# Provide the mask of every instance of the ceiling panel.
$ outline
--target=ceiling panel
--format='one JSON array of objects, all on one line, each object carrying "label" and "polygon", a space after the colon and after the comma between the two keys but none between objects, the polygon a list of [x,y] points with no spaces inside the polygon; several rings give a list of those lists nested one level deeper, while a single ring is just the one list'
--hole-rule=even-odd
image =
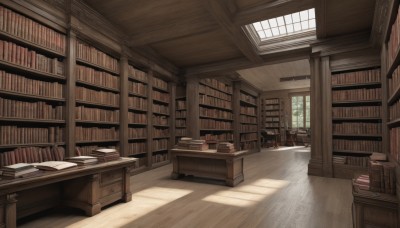
[{"label": "ceiling panel", "polygon": [[241,76],[244,79],[261,90],[264,91],[291,89],[310,87],[310,80],[304,80],[284,82],[280,82],[279,78],[284,77],[297,76],[306,75],[310,75],[310,65],[308,59],[276,64],[253,68],[237,71]]}]

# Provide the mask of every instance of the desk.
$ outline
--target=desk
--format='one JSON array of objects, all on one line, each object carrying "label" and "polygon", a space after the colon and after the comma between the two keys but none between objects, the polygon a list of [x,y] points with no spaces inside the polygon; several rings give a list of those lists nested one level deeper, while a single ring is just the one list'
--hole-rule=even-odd
[{"label": "desk", "polygon": [[234,186],[243,181],[244,181],[243,165],[244,161],[244,157],[249,151],[240,151],[232,153],[219,153],[215,150],[197,151],[191,150],[171,149],[171,155],[173,166],[173,170],[171,176],[172,179],[177,179],[182,176],[187,175],[191,175],[199,177],[211,178],[225,181],[228,186]]},{"label": "desk", "polygon": [[38,171],[27,177],[11,179],[0,179],[0,227],[16,227],[16,220],[18,219],[56,206],[63,205],[81,209],[89,216],[100,213],[101,208],[113,202],[120,200],[127,202],[131,200],[130,181],[130,174],[136,161],[134,158],[120,158],[120,160],[85,166],[80,166],[58,171]]}]

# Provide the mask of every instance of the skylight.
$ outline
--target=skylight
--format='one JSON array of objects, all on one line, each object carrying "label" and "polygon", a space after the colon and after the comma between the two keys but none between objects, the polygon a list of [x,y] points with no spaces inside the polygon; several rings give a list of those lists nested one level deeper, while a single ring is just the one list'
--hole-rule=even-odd
[{"label": "skylight", "polygon": [[315,30],[316,25],[315,16],[315,12],[314,8],[302,11],[266,20],[260,22],[256,22],[252,24],[258,35],[261,40],[265,40],[282,36],[286,36],[291,35],[297,33],[309,31],[311,30]]}]

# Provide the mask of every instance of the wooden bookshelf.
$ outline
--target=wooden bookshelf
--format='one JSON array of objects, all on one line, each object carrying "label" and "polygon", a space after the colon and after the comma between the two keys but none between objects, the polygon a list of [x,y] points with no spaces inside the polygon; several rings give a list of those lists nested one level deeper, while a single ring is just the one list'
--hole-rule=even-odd
[{"label": "wooden bookshelf", "polygon": [[176,89],[175,110],[175,145],[179,140],[180,138],[188,136],[187,131],[187,121],[186,117],[187,113],[186,89],[186,85],[182,83],[182,84],[178,85]]},{"label": "wooden bookshelf", "polygon": [[258,93],[243,88],[242,83],[240,83],[241,89],[240,87],[238,92],[235,85],[234,89],[234,93],[239,93],[239,118],[237,126],[239,127],[239,143],[238,150],[247,150],[255,152],[260,151],[260,135],[259,126],[254,123],[259,123],[259,108],[258,103],[259,99],[258,97]]},{"label": "wooden bookshelf", "polygon": [[370,68],[345,71],[339,71],[333,72],[331,76],[332,100],[332,147],[333,177],[346,178],[350,179],[361,172],[367,172],[369,155],[373,152],[382,152],[382,101],[381,74],[380,68]]},{"label": "wooden bookshelf", "polygon": [[269,130],[274,131],[275,134],[279,134],[283,135],[281,130],[283,126],[282,126],[281,122],[282,116],[281,98],[268,98],[262,100],[262,124],[264,129],[268,129]]}]

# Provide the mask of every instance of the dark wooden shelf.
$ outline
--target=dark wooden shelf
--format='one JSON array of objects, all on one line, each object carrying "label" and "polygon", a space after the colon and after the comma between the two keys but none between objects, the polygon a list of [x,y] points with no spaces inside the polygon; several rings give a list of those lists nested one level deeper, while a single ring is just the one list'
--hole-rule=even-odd
[{"label": "dark wooden shelf", "polygon": [[353,121],[351,122],[358,121],[379,121],[383,120],[379,117],[335,117],[331,119],[334,121]]},{"label": "dark wooden shelf", "polygon": [[66,122],[65,120],[47,119],[28,119],[24,118],[6,117],[0,117],[0,121],[7,122],[21,122],[34,123],[38,123],[55,124],[65,124]]},{"label": "dark wooden shelf", "polygon": [[0,31],[0,37],[5,39],[6,40],[11,41],[19,45],[25,46],[29,48],[44,54],[48,56],[55,57],[60,57],[64,58],[66,57],[65,53],[62,53],[57,51],[43,46],[27,40],[20,37],[18,37],[3,31]]},{"label": "dark wooden shelf", "polygon": [[207,104],[204,104],[200,103],[199,105],[201,106],[215,108],[215,109],[219,109],[228,111],[232,112],[232,107],[231,109],[222,107],[215,106]]},{"label": "dark wooden shelf", "polygon": [[279,129],[281,127],[265,127],[263,128],[272,129]]},{"label": "dark wooden shelf", "polygon": [[[391,78],[393,73],[400,63],[400,45],[396,51],[396,54],[394,59],[392,63],[388,63],[390,64],[390,67],[388,67],[387,75],[386,73],[387,78]],[[390,29],[389,30],[390,32]]]},{"label": "dark wooden shelf", "polygon": [[121,92],[117,89],[109,87],[106,87],[104,86],[91,83],[79,80],[76,80],[76,83],[79,85],[81,85],[89,87],[96,89],[99,89],[108,91],[116,93],[120,93]]},{"label": "dark wooden shelf", "polygon": [[198,93],[204,95],[211,97],[226,101],[228,102],[232,102],[232,100],[227,99],[223,98],[213,95],[201,92]]},{"label": "dark wooden shelf", "polygon": [[388,104],[389,106],[394,104],[400,97],[400,83],[395,90],[391,95],[388,100]]},{"label": "dark wooden shelf", "polygon": [[248,114],[240,113],[240,115],[248,116],[253,117],[257,117],[257,115]]},{"label": "dark wooden shelf", "polygon": [[169,105],[169,102],[160,100],[158,99],[153,98],[153,103],[155,101],[156,102],[164,104]]},{"label": "dark wooden shelf", "polygon": [[128,107],[128,110],[130,111],[143,112],[141,113],[146,112],[148,111],[148,110],[136,108],[134,107]]},{"label": "dark wooden shelf", "polygon": [[60,102],[65,102],[67,101],[63,98],[58,98],[46,97],[34,95],[30,95],[17,92],[10,91],[0,90],[0,94],[5,95],[12,97],[23,98],[34,99],[43,101]]},{"label": "dark wooden shelf", "polygon": [[147,95],[145,95],[137,93],[130,91],[129,90],[129,95],[132,96],[140,97],[143,98],[147,99]]},{"label": "dark wooden shelf", "polygon": [[156,86],[153,85],[152,88],[165,93],[169,93],[170,92],[166,89]]},{"label": "dark wooden shelf", "polygon": [[148,82],[146,81],[141,80],[133,77],[132,76],[128,76],[128,79],[134,81],[139,82],[144,84],[148,84]]},{"label": "dark wooden shelf", "polygon": [[152,153],[157,152],[168,151],[168,149],[166,148],[163,149],[153,150]]},{"label": "dark wooden shelf", "polygon": [[115,140],[105,140],[89,141],[77,141],[76,144],[95,144],[110,143],[116,143],[120,141],[117,139],[113,139]]},{"label": "dark wooden shelf", "polygon": [[109,73],[114,75],[119,76],[119,72],[115,71],[112,70],[107,68],[85,60],[78,58],[76,58],[76,62],[80,64],[85,65],[89,67],[95,68],[95,69]]},{"label": "dark wooden shelf", "polygon": [[152,112],[153,114],[165,116],[171,116],[169,114],[156,112]]},{"label": "dark wooden shelf", "polygon": [[31,79],[33,75],[34,76],[36,76],[32,78],[34,78],[50,79],[60,81],[64,81],[67,79],[63,76],[60,76],[56,74],[44,72],[14,64],[12,63],[1,60],[0,61],[0,66],[2,66],[7,69],[10,69],[16,73],[21,73],[25,76],[29,76]]},{"label": "dark wooden shelf", "polygon": [[129,156],[133,156],[140,155],[147,154],[147,152],[139,152],[137,153],[127,155]]},{"label": "dark wooden shelf", "polygon": [[186,100],[186,96],[178,96],[174,99],[177,100]]},{"label": "dark wooden shelf", "polygon": [[160,125],[154,124],[151,126],[155,127],[159,127],[168,128],[171,126],[167,125]]},{"label": "dark wooden shelf", "polygon": [[381,82],[367,82],[365,83],[360,83],[348,84],[334,85],[333,84],[332,89],[336,90],[343,89],[359,88],[370,87],[379,87],[381,86]]},{"label": "dark wooden shelf", "polygon": [[281,111],[281,109],[271,109],[265,110],[264,108],[264,112],[277,111]]},{"label": "dark wooden shelf", "polygon": [[360,105],[364,104],[367,105],[378,104],[382,104],[382,100],[351,100],[347,101],[336,101],[332,102],[332,105]]},{"label": "dark wooden shelf", "polygon": [[346,150],[334,150],[331,152],[336,153],[351,154],[364,154],[366,155],[371,154],[374,152],[366,151],[362,151]]},{"label": "dark wooden shelf", "polygon": [[174,119],[186,119],[186,117],[177,117]]},{"label": "dark wooden shelf", "polygon": [[280,123],[280,121],[265,121],[265,123]]},{"label": "dark wooden shelf", "polygon": [[257,104],[256,104],[242,100],[240,100],[240,102],[248,105],[253,107],[257,107]]},{"label": "dark wooden shelf", "polygon": [[131,122],[127,124],[130,125],[140,125],[145,126],[148,124],[146,123],[134,123]]},{"label": "dark wooden shelf", "polygon": [[171,137],[169,136],[160,136],[156,137],[153,137],[153,139],[168,139]]},{"label": "dark wooden shelf", "polygon": [[232,119],[228,119],[216,117],[202,116],[200,114],[199,118],[208,119],[220,120],[232,122],[234,120]]},{"label": "dark wooden shelf", "polygon": [[201,81],[199,83],[206,86],[218,91],[221,92],[225,93],[229,95],[232,95],[232,92],[230,92],[218,89],[219,88],[213,87],[213,86]]},{"label": "dark wooden shelf", "polygon": [[247,134],[254,133],[258,133],[258,131],[240,131],[240,134]]},{"label": "dark wooden shelf", "polygon": [[119,109],[119,106],[117,106],[105,104],[93,102],[80,100],[76,100],[76,103],[84,105],[88,105],[102,108],[111,109]]},{"label": "dark wooden shelf", "polygon": [[244,122],[240,122],[240,124],[251,125],[259,125],[256,123]]},{"label": "dark wooden shelf", "polygon": [[175,126],[175,128],[187,128],[187,126]]},{"label": "dark wooden shelf", "polygon": [[177,111],[186,111],[186,108],[182,109],[174,109]]},{"label": "dark wooden shelf", "polygon": [[250,140],[241,140],[240,143],[251,142],[259,141],[256,139],[252,139]]},{"label": "dark wooden shelf", "polygon": [[267,117],[280,117],[280,115],[266,115],[268,116],[264,116]]},{"label": "dark wooden shelf", "polygon": [[200,129],[200,131],[233,131],[233,129]]},{"label": "dark wooden shelf", "polygon": [[400,126],[400,118],[398,118],[396,119],[391,121],[387,123],[387,125],[390,129],[391,128],[395,127]]},{"label": "dark wooden shelf", "polygon": [[57,145],[55,146],[62,146],[66,144],[64,142],[60,142],[58,143],[34,143],[18,144],[0,145],[0,149],[16,148],[21,147],[45,147]]},{"label": "dark wooden shelf", "polygon": [[136,141],[143,140],[147,140],[147,137],[140,137],[138,138],[128,138],[129,141]]},{"label": "dark wooden shelf", "polygon": [[333,133],[333,136],[336,137],[343,137],[360,138],[382,138],[382,135],[377,135],[361,134],[341,134]]},{"label": "dark wooden shelf", "polygon": [[77,120],[74,122],[81,124],[89,124],[104,125],[113,125],[118,126],[121,124],[118,122],[113,122],[99,121],[83,120]]}]

